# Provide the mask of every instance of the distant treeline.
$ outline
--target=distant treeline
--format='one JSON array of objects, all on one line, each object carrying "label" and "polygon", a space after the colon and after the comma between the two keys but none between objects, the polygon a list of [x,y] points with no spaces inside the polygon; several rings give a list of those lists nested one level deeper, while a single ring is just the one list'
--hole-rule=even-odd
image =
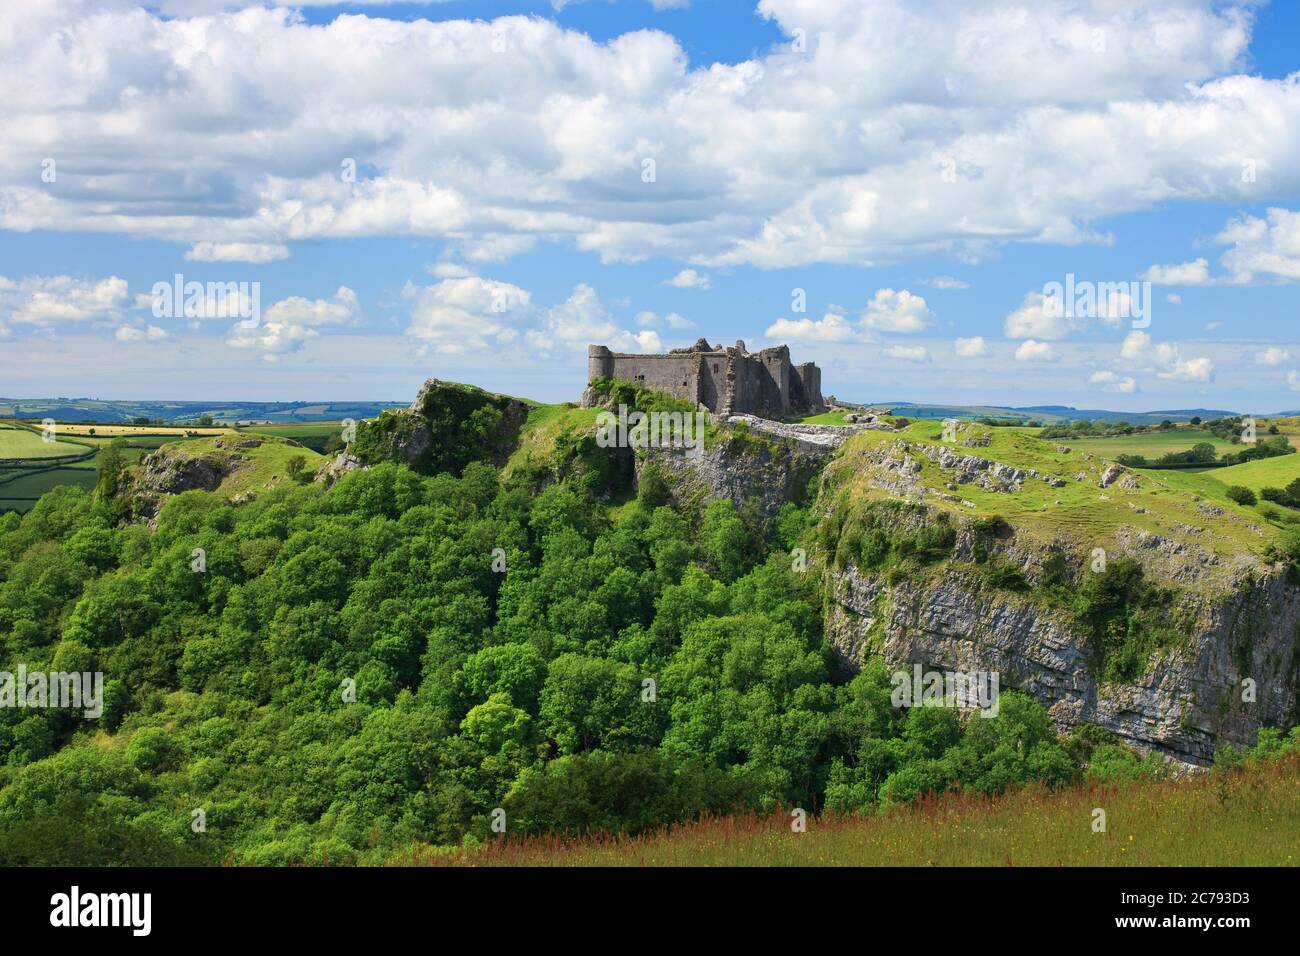
[{"label": "distant treeline", "polygon": [[992,417],[986,416],[977,420],[978,423],[989,427],[1042,427],[1042,421],[1035,419],[1024,419],[1004,417]]}]

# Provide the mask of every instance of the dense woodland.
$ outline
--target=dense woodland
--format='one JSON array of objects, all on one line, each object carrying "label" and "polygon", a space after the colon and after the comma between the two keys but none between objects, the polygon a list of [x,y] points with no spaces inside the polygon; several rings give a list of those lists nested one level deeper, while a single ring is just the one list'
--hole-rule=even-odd
[{"label": "dense woodland", "polygon": [[[724,501],[688,507],[670,505],[663,481],[643,480],[639,497],[614,501],[582,470],[555,483],[532,474],[505,482],[487,462],[473,461],[447,473],[422,475],[394,462],[347,474],[336,483],[281,487],[239,507],[197,490],[169,500],[155,530],[122,520],[110,490],[56,489],[24,516],[0,516],[0,667],[105,673],[105,714],[94,720],[64,710],[0,708],[0,863],[376,863],[415,843],[450,846],[493,839],[492,812],[504,808],[508,834],[640,829],[742,807],[869,812],[952,786],[991,792],[1034,779],[1055,787],[1089,774],[1111,780],[1155,768],[1091,728],[1059,739],[1041,705],[1004,687],[998,719],[963,719],[954,709],[891,707],[889,674],[878,659],[855,677],[838,669],[823,640],[821,576],[794,570],[791,548],[818,549],[817,500],[764,522]],[[192,571],[195,548],[205,552],[206,570]]]}]

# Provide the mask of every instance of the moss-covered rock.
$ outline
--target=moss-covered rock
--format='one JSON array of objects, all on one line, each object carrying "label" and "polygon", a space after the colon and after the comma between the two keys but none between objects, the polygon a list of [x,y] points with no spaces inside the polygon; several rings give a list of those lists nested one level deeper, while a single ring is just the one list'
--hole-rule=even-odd
[{"label": "moss-covered rock", "polygon": [[501,466],[513,449],[520,429],[531,407],[525,402],[470,386],[431,379],[426,382],[409,408],[384,412],[376,419],[358,423],[356,439],[349,451],[365,466],[387,461],[403,462],[421,474],[460,473],[469,462],[488,461]]}]

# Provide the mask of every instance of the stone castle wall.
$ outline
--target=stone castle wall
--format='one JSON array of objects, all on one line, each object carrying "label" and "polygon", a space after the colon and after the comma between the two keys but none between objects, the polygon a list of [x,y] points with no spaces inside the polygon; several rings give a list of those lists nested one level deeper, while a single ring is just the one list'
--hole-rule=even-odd
[{"label": "stone castle wall", "polygon": [[607,377],[626,380],[691,401],[717,415],[750,414],[777,419],[793,414],[815,413],[826,408],[821,394],[820,371],[814,363],[791,364],[788,347],[783,345],[749,354],[742,341],[730,348],[712,347],[703,338],[691,348],[658,355],[615,353],[604,346],[592,345],[588,351],[588,382]]}]

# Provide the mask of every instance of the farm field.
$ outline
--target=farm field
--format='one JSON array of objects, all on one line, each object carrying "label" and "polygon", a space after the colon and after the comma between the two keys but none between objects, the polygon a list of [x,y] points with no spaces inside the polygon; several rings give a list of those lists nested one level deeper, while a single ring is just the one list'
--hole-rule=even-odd
[{"label": "farm field", "polygon": [[1269,425],[1276,425],[1281,433],[1286,436],[1292,445],[1300,449],[1300,417],[1287,417],[1266,420]]},{"label": "farm field", "polygon": [[1214,446],[1216,454],[1238,450],[1242,447],[1219,438],[1207,431],[1196,429],[1176,429],[1164,432],[1155,432],[1114,437],[1100,438],[1080,437],[1057,440],[1080,451],[1108,458],[1114,458],[1120,455],[1142,455],[1151,460],[1172,452],[1189,451],[1195,444],[1206,443]]},{"label": "farm field", "polygon": [[242,434],[260,434],[292,440],[320,454],[324,454],[328,441],[332,435],[341,435],[343,426],[341,422],[299,423],[247,426],[236,429]]},{"label": "farm field", "polygon": [[1179,471],[1171,470],[1149,471],[1143,472],[1165,482],[1171,487],[1225,500],[1227,489],[1232,486],[1245,486],[1258,494],[1265,487],[1283,488],[1292,481],[1300,477],[1300,453],[1248,462],[1225,468],[1202,469]]},{"label": "farm field", "polygon": [[79,437],[94,436],[99,438],[157,436],[181,438],[188,436],[211,436],[223,434],[231,430],[224,427],[211,428],[149,425],[145,426],[109,424],[68,424],[58,423],[57,430],[60,435]]},{"label": "farm field", "polygon": [[37,460],[70,457],[84,454],[89,450],[86,446],[63,441],[46,442],[38,432],[20,426],[0,424],[0,460],[21,459]]},{"label": "farm field", "polygon": [[[1053,793],[1033,787],[990,798],[975,794],[924,799],[914,807],[898,807],[873,816],[808,817],[806,832],[793,833],[787,811],[714,818],[636,837],[546,838],[491,844],[477,850],[418,849],[389,860],[398,865],[473,866],[1294,866],[1300,863],[1300,754],[1272,762],[1258,762],[1180,780],[1144,780],[1113,785],[1096,783]],[[1093,832],[1094,807],[1106,811],[1106,832]]]},{"label": "farm field", "polygon": [[104,401],[82,398],[49,398],[21,399],[0,397],[0,418],[42,419],[48,417],[59,421],[100,423],[129,426],[134,418],[160,419],[171,427],[181,427],[183,423],[196,421],[202,414],[210,414],[216,421],[232,423],[241,420],[264,420],[287,423],[300,423],[310,421],[335,421],[350,417],[357,420],[376,416],[384,409],[401,407],[406,403],[386,402],[312,402],[248,403],[173,401]]},{"label": "farm field", "polygon": [[93,441],[75,441],[63,436],[52,442],[43,441],[40,433],[17,424],[0,422],[0,459],[7,463],[0,470],[0,513],[9,510],[26,511],[47,491],[61,484],[77,484],[91,488],[96,480],[95,458],[98,452]]},{"label": "farm field", "polygon": [[[104,449],[116,440],[124,442],[120,452],[127,462],[134,463],[149,452],[180,437],[169,434],[157,434],[157,428],[125,432],[119,439],[104,434],[71,436],[63,429],[77,426],[60,426],[58,440],[53,443],[43,442],[38,432],[17,424],[0,422],[0,459],[18,462],[14,466],[0,468],[0,512],[11,510],[22,512],[29,510],[42,495],[60,485],[74,484],[89,489],[95,486]],[[65,456],[74,456],[65,462],[56,460]]]},{"label": "farm field", "polygon": [[[29,511],[41,496],[57,486],[71,484],[89,489],[95,486],[104,449],[117,441],[123,456],[130,465],[163,445],[190,440],[197,442],[240,433],[287,439],[289,443],[269,442],[257,456],[257,468],[233,477],[229,495],[262,486],[284,475],[288,459],[296,453],[304,454],[314,468],[332,435],[341,433],[341,422],[295,422],[245,428],[138,425],[117,423],[77,424],[58,423],[56,442],[42,441],[39,421],[0,421],[0,460],[10,460],[14,466],[0,469],[0,511]],[[211,445],[198,445],[199,451]]]},{"label": "farm field", "polygon": [[1173,490],[1201,495],[1224,504],[1228,504],[1227,489],[1233,486],[1244,486],[1258,494],[1266,487],[1283,488],[1292,481],[1300,477],[1300,453],[1242,463],[1225,468],[1138,470],[1139,473]]},{"label": "farm field", "polygon": [[1213,478],[1227,486],[1238,485],[1245,486],[1257,492],[1266,487],[1284,487],[1291,481],[1300,477],[1300,453],[1288,455],[1254,461],[1213,471]]},{"label": "farm field", "polygon": [[36,471],[21,471],[10,480],[8,471],[0,471],[0,512],[11,509],[22,512],[29,510],[42,495],[58,486],[74,484],[89,490],[95,486],[98,476],[98,468],[69,466]]},{"label": "farm field", "polygon": [[[1171,489],[1201,495],[1223,503],[1228,503],[1227,490],[1233,486],[1244,486],[1258,494],[1265,487],[1282,488],[1300,476],[1300,453],[1258,460],[1223,468],[1139,469],[1140,473]],[[1201,441],[1214,445],[1217,454],[1240,451],[1243,446],[1218,439],[1206,430],[1178,430],[1109,438],[1060,439],[1076,451],[1113,459],[1124,454],[1142,455],[1152,460],[1170,452],[1185,451]],[[1300,440],[1300,419],[1259,419],[1261,431],[1274,424],[1295,446]]]}]

